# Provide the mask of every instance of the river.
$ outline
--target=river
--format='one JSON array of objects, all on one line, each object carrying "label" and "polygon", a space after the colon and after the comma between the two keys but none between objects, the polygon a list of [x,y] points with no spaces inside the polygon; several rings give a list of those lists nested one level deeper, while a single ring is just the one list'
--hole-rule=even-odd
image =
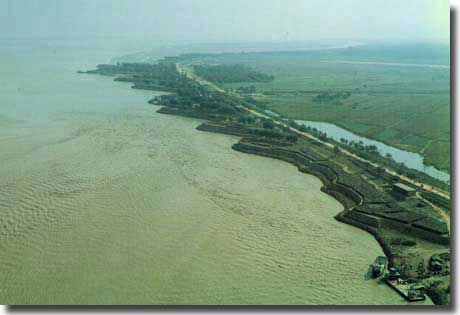
[{"label": "river", "polygon": [[381,142],[357,135],[349,131],[330,123],[310,121],[300,120],[296,120],[297,123],[316,129],[327,134],[327,136],[339,142],[344,139],[358,143],[361,142],[365,145],[372,145],[376,146],[378,151],[382,156],[386,156],[386,154],[390,154],[393,160],[399,163],[404,163],[404,165],[410,168],[424,173],[432,177],[447,183],[450,183],[450,174],[439,170],[432,166],[424,164],[424,158],[420,154],[411,152],[396,148]]},{"label": "river", "polygon": [[281,161],[244,154],[230,150],[237,138],[194,130],[200,121],[158,114],[146,101],[157,93],[130,89],[129,84],[112,82],[111,78],[76,74],[76,70],[85,69],[127,52],[102,46],[98,49],[62,42],[42,43],[37,47],[9,40],[1,41],[0,106],[0,260],[0,303],[5,304],[382,304],[407,304],[387,286],[366,278],[367,266],[382,252],[376,241],[366,232],[336,221],[332,217],[343,208],[336,200],[320,191],[321,182],[315,177],[298,172],[294,166]]}]

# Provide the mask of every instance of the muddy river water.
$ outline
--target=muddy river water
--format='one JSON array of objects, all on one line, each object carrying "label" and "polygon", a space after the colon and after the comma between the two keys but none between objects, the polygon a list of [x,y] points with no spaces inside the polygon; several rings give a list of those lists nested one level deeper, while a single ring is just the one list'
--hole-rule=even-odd
[{"label": "muddy river water", "polygon": [[336,221],[332,217],[343,208],[336,200],[320,191],[320,179],[299,172],[292,165],[276,160],[238,153],[230,149],[238,138],[196,131],[199,121],[154,113],[156,108],[146,103],[155,93],[130,89],[128,84],[112,82],[111,78],[76,74],[76,70],[107,61],[107,55],[86,50],[64,49],[25,50],[18,54],[13,42],[2,42],[8,47],[0,54],[2,66],[0,92],[0,303],[5,304],[327,304],[406,304],[403,300],[389,288],[366,277],[369,264],[382,252],[375,240],[367,233]]}]

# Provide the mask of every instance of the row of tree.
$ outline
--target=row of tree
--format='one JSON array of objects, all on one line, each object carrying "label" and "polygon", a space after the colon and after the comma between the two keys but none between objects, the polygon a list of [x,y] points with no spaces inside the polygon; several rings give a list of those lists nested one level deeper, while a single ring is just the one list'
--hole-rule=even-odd
[{"label": "row of tree", "polygon": [[216,83],[228,83],[251,82],[269,82],[275,79],[273,76],[262,73],[248,66],[244,65],[236,64],[238,65],[195,65],[194,68],[195,73],[209,81]]}]

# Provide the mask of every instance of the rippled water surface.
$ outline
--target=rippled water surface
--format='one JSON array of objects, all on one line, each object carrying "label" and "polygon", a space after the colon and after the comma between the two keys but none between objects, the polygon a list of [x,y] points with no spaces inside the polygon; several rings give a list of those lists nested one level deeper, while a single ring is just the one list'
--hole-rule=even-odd
[{"label": "rippled water surface", "polygon": [[365,232],[335,221],[332,217],[343,208],[336,200],[320,191],[321,183],[317,178],[300,173],[291,165],[280,161],[239,153],[230,149],[237,138],[195,131],[199,121],[156,114],[156,108],[145,103],[153,93],[130,89],[129,85],[112,82],[110,78],[75,74],[76,70],[89,67],[90,63],[105,62],[105,55],[83,59],[87,51],[48,50],[44,53],[27,52],[19,56],[11,49],[1,54],[0,117],[0,303],[5,304],[274,304],[405,304],[400,297],[384,285],[365,278],[368,266],[381,251],[374,239]]}]

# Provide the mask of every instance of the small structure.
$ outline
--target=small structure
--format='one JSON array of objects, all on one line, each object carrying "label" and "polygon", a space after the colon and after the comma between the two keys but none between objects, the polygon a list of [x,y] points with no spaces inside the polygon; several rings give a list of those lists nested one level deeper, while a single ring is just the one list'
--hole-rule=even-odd
[{"label": "small structure", "polygon": [[414,288],[414,286],[410,288],[407,293],[407,297],[406,299],[410,302],[422,301],[425,300],[424,288],[423,286],[420,288]]},{"label": "small structure", "polygon": [[393,267],[390,267],[388,268],[389,272],[387,279],[392,281],[397,280],[399,279],[401,275],[400,274],[397,269]]},{"label": "small structure", "polygon": [[411,284],[404,280],[399,278],[395,280],[390,279],[389,275],[384,281],[393,289],[408,301],[411,302],[421,301],[425,300],[425,292],[424,294],[425,289],[423,285],[415,284]]},{"label": "small structure", "polygon": [[155,97],[151,100],[151,104],[155,105],[159,105],[160,103],[160,99],[159,97]]},{"label": "small structure", "polygon": [[383,256],[378,256],[375,260],[373,264],[371,266],[372,277],[375,278],[376,278],[380,277],[383,273],[386,267],[387,263],[387,257]]},{"label": "small structure", "polygon": [[416,195],[416,190],[402,183],[397,183],[393,185],[393,191],[396,193],[405,197],[411,197]]}]

